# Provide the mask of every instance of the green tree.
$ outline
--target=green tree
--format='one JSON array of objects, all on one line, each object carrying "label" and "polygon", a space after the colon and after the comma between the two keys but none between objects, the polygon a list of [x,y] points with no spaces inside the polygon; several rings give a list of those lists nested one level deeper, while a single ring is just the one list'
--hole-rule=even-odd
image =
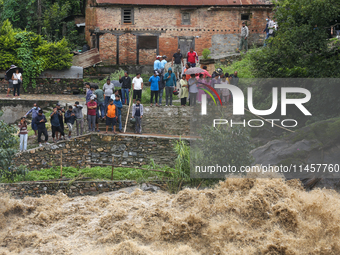
[{"label": "green tree", "polygon": [[66,25],[66,36],[68,40],[70,40],[72,46],[74,47],[83,45],[84,41],[84,34],[80,34],[75,28],[75,24],[69,25],[67,23],[64,19],[71,15],[84,13],[84,6],[85,2],[81,0],[23,0],[19,2],[16,0],[5,0],[7,1],[0,0],[0,20],[3,22],[8,19],[13,25],[15,29],[20,29],[24,30],[26,29],[31,32],[44,35],[46,40],[53,42],[61,40],[63,37],[62,31],[64,26]]},{"label": "green tree", "polygon": [[43,62],[43,66],[42,69],[47,70],[45,69],[50,69],[61,70],[67,68],[71,68],[72,64],[73,55],[69,53],[68,44],[68,42],[65,38],[55,43],[50,42],[50,43],[44,42],[46,43],[41,44],[36,48],[34,52],[34,56],[38,57],[39,56],[43,56],[42,58]]},{"label": "green tree", "polygon": [[328,29],[337,22],[334,21],[339,18],[340,14],[339,4],[331,0],[279,0],[276,5],[275,16],[279,26],[279,29],[275,37],[270,39],[269,47],[257,51],[253,51],[250,56],[253,63],[253,70],[256,77],[340,77],[340,71],[338,67],[340,60],[339,56],[340,50],[340,43],[337,41],[331,44],[328,38]]},{"label": "green tree", "polygon": [[63,23],[62,20],[67,17],[71,8],[70,4],[67,2],[62,5],[55,3],[44,12],[43,23],[44,27],[43,28],[43,33],[48,40],[51,41],[59,40],[61,38],[62,28]]},{"label": "green tree", "polygon": [[[279,29],[276,33],[275,37],[269,39],[268,46],[258,49],[250,50],[244,58],[239,62],[233,64],[233,69],[239,71],[240,77],[250,77],[249,73],[258,78],[333,78],[340,77],[340,70],[338,67],[340,63],[340,42],[337,38],[329,39],[329,33],[331,26],[335,25],[340,19],[340,2],[331,0],[280,0],[276,2],[275,15],[275,19],[278,23]],[[313,114],[317,120],[327,119],[337,116],[340,109],[340,89],[336,81],[324,80],[319,80],[319,82],[315,81],[297,85],[308,89],[312,95],[312,99],[306,106]],[[272,87],[292,86],[292,84],[282,85],[282,81],[277,84],[268,83],[253,88],[255,109],[270,109],[272,101]],[[299,119],[301,123],[307,121],[304,117],[299,115],[299,111],[290,110],[291,117],[295,119]],[[243,87],[240,81],[240,87]],[[291,95],[297,97],[300,95]],[[280,116],[278,112],[276,117]]]},{"label": "green tree", "polygon": [[[249,130],[243,127],[230,127],[226,125],[220,125],[215,127],[207,125],[202,125],[200,132],[201,139],[191,142],[191,152],[190,159],[191,169],[195,169],[195,166],[227,166],[229,165],[234,166],[239,170],[241,166],[249,166],[253,164],[253,159],[249,152],[254,148],[250,135]],[[225,173],[215,173],[214,178],[225,178]]]},{"label": "green tree", "polygon": [[23,29],[26,28],[27,20],[28,15],[26,13],[26,9],[28,2],[27,0],[20,1],[14,0],[6,0],[3,5],[3,9],[1,15],[1,20],[4,21],[8,19],[13,25],[14,27]]},{"label": "green tree", "polygon": [[19,65],[20,63],[19,58],[18,60],[16,52],[20,44],[17,40],[16,41],[15,34],[16,34],[11,24],[8,20],[6,20],[1,27],[0,32],[0,56],[1,54],[0,63],[0,70],[4,70],[8,68],[11,64],[14,64]]},{"label": "green tree", "polygon": [[36,83],[34,78],[37,78],[46,67],[44,64],[44,60],[42,55],[34,55],[34,49],[44,44],[42,37],[32,32],[23,31],[16,34],[16,38],[21,44],[17,51],[17,55],[21,62],[21,66],[24,70],[23,88],[26,89],[29,83],[32,83],[32,86],[35,87]]}]

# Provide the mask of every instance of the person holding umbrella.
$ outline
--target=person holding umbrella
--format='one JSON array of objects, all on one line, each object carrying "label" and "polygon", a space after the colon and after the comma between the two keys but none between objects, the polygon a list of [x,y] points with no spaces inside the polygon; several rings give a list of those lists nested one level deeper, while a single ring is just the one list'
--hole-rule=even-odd
[{"label": "person holding umbrella", "polygon": [[[12,77],[18,67],[14,65],[11,65],[10,70],[9,68],[6,72],[5,79],[8,80],[9,84],[6,97],[10,97],[9,92],[10,94],[11,89],[13,89],[14,85]],[[23,73],[23,72],[22,68],[19,68],[19,72],[22,73]],[[14,95],[15,97],[15,94]]]},{"label": "person holding umbrella", "polygon": [[196,78],[195,77],[196,74],[199,74],[205,71],[204,69],[197,67],[193,67],[195,68],[189,68],[185,73],[186,76],[190,75],[191,78],[188,80],[189,90],[189,100],[190,106],[195,105],[196,105],[197,95],[198,91],[197,84],[198,82]]},{"label": "person holding umbrella", "polygon": [[[14,98],[16,93],[17,91],[17,96],[19,97],[20,95],[20,85],[22,82],[22,75],[19,70],[18,68],[14,71],[16,72],[12,74],[13,86],[14,87],[13,94]],[[21,98],[17,98],[19,99]]]}]

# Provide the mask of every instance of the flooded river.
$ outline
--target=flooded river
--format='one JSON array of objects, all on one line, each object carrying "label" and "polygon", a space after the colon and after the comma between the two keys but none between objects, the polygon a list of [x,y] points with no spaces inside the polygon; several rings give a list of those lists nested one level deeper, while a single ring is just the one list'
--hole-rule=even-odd
[{"label": "flooded river", "polygon": [[123,191],[105,194],[94,197],[85,197],[69,198],[63,194],[18,200],[3,195],[0,199],[0,254],[95,254],[110,254],[143,255],[162,254],[166,255],[215,254],[286,254],[340,254],[340,195],[334,191],[324,190],[304,191],[297,181],[286,182],[281,179],[229,179],[213,189],[198,190],[194,189],[186,189],[175,195],[164,192],[150,193],[137,189],[130,193]]}]

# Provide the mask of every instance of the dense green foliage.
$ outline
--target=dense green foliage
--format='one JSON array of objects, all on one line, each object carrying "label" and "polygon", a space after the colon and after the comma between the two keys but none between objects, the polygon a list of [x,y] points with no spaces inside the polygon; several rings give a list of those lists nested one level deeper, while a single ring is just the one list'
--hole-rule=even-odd
[{"label": "dense green foliage", "polygon": [[299,1],[293,0],[278,0],[275,12],[275,18],[279,25],[279,29],[276,33],[275,37],[269,39],[269,45],[260,49],[256,49],[249,52],[247,56],[238,65],[245,66],[247,71],[251,70],[255,77],[267,78],[272,77],[278,78],[289,77],[293,78],[300,77],[311,77],[315,78],[328,77],[340,77],[340,71],[338,67],[340,60],[339,56],[340,50],[340,44],[338,39],[328,40],[330,27],[336,24],[340,17],[339,3],[329,0],[303,0]]},{"label": "dense green foliage", "polygon": [[[76,48],[77,46],[81,46],[85,43],[84,34],[80,34],[74,22],[66,20],[66,18],[72,15],[85,14],[85,1],[77,0],[60,0],[56,1],[52,0],[24,0],[20,1],[12,0],[7,0],[0,3],[0,11],[1,21],[3,22],[8,19],[13,24],[14,28],[26,30],[43,35],[48,41],[60,41],[64,35],[72,48]],[[63,34],[63,28],[65,25],[65,29]]]},{"label": "dense green foliage", "polygon": [[306,139],[310,141],[314,141],[320,149],[325,149],[335,145],[336,143],[340,141],[340,131],[339,133],[340,125],[340,117],[314,123],[308,126],[303,129],[299,130],[292,135],[291,136],[291,140],[295,142],[300,140]]},{"label": "dense green foliage", "polygon": [[59,70],[71,67],[72,63],[72,54],[69,54],[68,44],[65,38],[58,42],[47,42],[43,37],[32,32],[24,31],[13,28],[10,22],[7,19],[3,24],[0,30],[0,52],[2,56],[0,59],[0,70],[5,70],[9,68],[11,64],[18,65],[24,69],[23,84],[24,90],[30,82],[35,87],[35,79],[40,75],[42,71],[49,69],[55,69]]},{"label": "dense green foliage", "polygon": [[16,52],[20,45],[19,41],[15,38],[16,33],[13,29],[12,26],[8,20],[6,20],[3,24],[0,29],[0,52],[1,56],[0,61],[0,70],[4,70],[10,67],[11,64],[16,64],[16,65],[20,64],[20,62],[17,57],[17,53]]},{"label": "dense green foliage", "polygon": [[[340,70],[338,67],[340,63],[340,42],[338,38],[329,39],[329,34],[331,26],[336,25],[340,20],[340,15],[339,2],[335,2],[331,0],[303,0],[299,1],[293,0],[279,0],[275,9],[275,19],[279,25],[279,29],[276,33],[275,37],[269,39],[267,46],[256,49],[249,50],[242,60],[234,63],[231,66],[222,68],[229,72],[238,71],[240,78],[340,78]],[[313,117],[308,119],[301,115],[301,112],[295,108],[289,110],[290,117],[297,119],[306,124],[317,121],[338,116],[340,108],[340,88],[335,81],[325,80],[309,81],[294,86],[306,88],[311,92],[312,98],[305,106],[312,113]],[[270,109],[272,101],[272,87],[286,87],[292,87],[292,84],[288,82],[279,82],[276,84],[269,82],[265,82],[260,86],[254,87],[254,100],[256,109]],[[280,117],[279,111],[270,117]],[[242,86],[242,81],[239,86],[244,89],[249,86]],[[297,97],[302,96],[292,94],[291,97]]]},{"label": "dense green foliage", "polygon": [[[208,125],[201,127],[200,133],[201,139],[195,141],[192,147],[191,159],[192,169],[196,166],[210,166],[214,165],[225,166],[235,166],[239,170],[241,166],[250,166],[254,162],[250,152],[254,147],[250,137],[249,129],[237,126],[231,128],[227,125],[220,125],[215,127]],[[225,178],[225,173],[215,173],[214,178]]]},{"label": "dense green foliage", "polygon": [[[14,180],[15,177],[18,173],[14,167],[12,167],[12,160],[17,150],[16,146],[18,142],[17,138],[13,135],[17,132],[16,131],[15,127],[7,124],[2,120],[0,120],[0,178],[10,180]],[[0,111],[0,117],[2,116],[3,112]]]}]

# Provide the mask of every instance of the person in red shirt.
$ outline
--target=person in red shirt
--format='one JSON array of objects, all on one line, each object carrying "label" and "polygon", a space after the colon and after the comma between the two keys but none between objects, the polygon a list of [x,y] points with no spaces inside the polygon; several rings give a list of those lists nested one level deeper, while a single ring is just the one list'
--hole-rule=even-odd
[{"label": "person in red shirt", "polygon": [[90,100],[87,104],[88,111],[87,115],[89,128],[90,133],[91,131],[93,132],[95,131],[96,119],[96,113],[97,103],[94,101],[95,97],[93,96],[91,96]]},{"label": "person in red shirt", "polygon": [[210,79],[212,77],[207,70],[207,66],[203,66],[203,68],[205,71],[200,74],[203,74],[203,78],[209,77]]},{"label": "person in red shirt", "polygon": [[190,63],[191,67],[196,67],[196,63],[198,62],[198,54],[196,53],[197,52],[192,49],[194,48],[190,48],[190,50],[187,54],[187,62]]}]

